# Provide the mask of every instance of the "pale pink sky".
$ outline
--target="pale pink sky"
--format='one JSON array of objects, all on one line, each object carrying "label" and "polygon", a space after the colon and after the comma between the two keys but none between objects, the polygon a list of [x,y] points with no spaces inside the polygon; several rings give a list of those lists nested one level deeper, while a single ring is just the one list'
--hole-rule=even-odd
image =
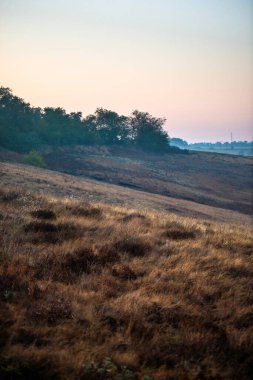
[{"label": "pale pink sky", "polygon": [[108,108],[124,114],[129,114],[135,109],[149,112],[156,116],[167,117],[166,127],[171,137],[180,137],[190,141],[205,141],[229,140],[231,131],[235,140],[253,140],[253,6],[251,0],[73,0],[0,0],[0,85],[10,87],[13,92],[35,106],[60,106],[70,111],[82,111],[84,115],[94,112],[97,107]]}]

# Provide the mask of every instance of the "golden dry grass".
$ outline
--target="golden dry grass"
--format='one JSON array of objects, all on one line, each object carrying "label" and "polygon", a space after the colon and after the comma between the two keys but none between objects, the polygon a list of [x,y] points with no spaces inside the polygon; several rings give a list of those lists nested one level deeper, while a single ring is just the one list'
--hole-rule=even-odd
[{"label": "golden dry grass", "polygon": [[253,369],[253,299],[252,232],[250,227],[179,217],[169,213],[147,211],[143,212],[124,208],[27,192],[21,189],[4,187],[0,192],[0,242],[0,369],[1,379],[166,379],[250,379]]}]

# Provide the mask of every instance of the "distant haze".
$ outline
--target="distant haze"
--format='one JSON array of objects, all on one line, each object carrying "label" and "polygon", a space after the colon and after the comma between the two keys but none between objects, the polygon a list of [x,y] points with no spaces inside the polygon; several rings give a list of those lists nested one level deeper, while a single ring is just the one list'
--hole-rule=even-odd
[{"label": "distant haze", "polygon": [[0,0],[0,85],[11,88],[13,92],[35,106],[60,106],[69,111],[82,111],[84,115],[91,113],[98,107],[104,107],[126,115],[137,109],[167,119],[166,129],[172,137],[180,137],[190,142],[228,140],[232,131],[234,140],[253,140],[253,0],[70,0]]}]

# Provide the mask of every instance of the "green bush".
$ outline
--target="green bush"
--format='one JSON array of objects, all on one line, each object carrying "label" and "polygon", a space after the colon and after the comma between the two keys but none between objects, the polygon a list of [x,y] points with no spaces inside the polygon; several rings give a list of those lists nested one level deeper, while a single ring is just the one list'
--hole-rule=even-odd
[{"label": "green bush", "polygon": [[26,165],[27,164],[39,167],[46,168],[46,164],[43,158],[37,151],[33,150],[32,149],[29,153],[24,156],[23,161]]}]

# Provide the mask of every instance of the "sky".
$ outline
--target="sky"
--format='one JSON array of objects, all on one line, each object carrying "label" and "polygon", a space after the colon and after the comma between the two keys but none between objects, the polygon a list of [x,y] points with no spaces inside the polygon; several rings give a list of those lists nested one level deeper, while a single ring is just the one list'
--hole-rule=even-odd
[{"label": "sky", "polygon": [[253,140],[253,0],[248,0],[0,0],[0,85],[11,88],[13,92],[35,106],[63,107],[68,111],[82,111],[84,116],[93,113],[98,106],[127,115],[136,109],[167,119],[165,127],[171,137],[180,137],[190,142],[203,141],[228,141],[232,131],[234,140]]}]

